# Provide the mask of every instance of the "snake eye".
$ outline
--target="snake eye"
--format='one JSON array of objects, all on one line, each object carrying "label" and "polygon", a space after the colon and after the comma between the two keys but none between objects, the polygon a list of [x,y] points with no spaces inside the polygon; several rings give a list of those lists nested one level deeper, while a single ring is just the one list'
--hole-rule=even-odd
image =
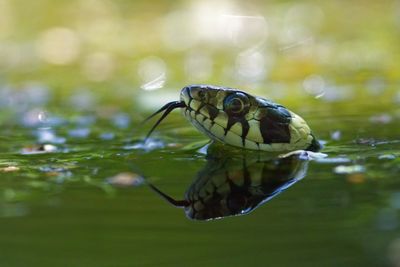
[{"label": "snake eye", "polygon": [[244,114],[248,112],[249,106],[249,100],[247,96],[243,93],[238,92],[240,93],[235,93],[228,96],[224,99],[224,109],[228,114],[235,115],[240,115]]}]

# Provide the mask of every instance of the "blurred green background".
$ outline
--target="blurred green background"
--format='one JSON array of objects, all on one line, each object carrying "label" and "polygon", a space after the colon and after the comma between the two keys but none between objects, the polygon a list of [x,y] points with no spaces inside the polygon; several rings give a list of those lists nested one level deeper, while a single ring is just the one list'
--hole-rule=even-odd
[{"label": "blurred green background", "polygon": [[[400,1],[222,1],[34,0],[0,0],[0,266],[341,266],[400,266],[400,145],[399,134],[400,104]],[[205,155],[197,150],[205,138],[178,114],[172,114],[155,132],[149,145],[143,144],[143,137],[151,125],[140,125],[142,119],[168,101],[177,100],[180,88],[193,83],[205,83],[239,88],[281,103],[305,118],[315,133],[325,143],[326,160],[311,162],[306,178],[249,215],[208,222],[194,222],[185,218],[183,211],[167,205],[139,179],[135,185],[120,190],[108,182],[122,173],[147,178],[176,198],[181,198],[197,173],[206,163]]]},{"label": "blurred green background", "polygon": [[279,94],[279,83],[292,82],[305,89],[304,93],[319,95],[333,83],[354,82],[366,83],[373,87],[377,83],[397,81],[400,76],[398,65],[400,61],[400,5],[398,1],[251,1],[245,3],[241,1],[111,1],[92,0],[71,1],[44,1],[0,0],[0,74],[6,82],[19,85],[31,81],[44,83],[52,89],[67,92],[83,86],[95,90],[99,88],[121,94],[143,94],[150,90],[169,89],[176,91],[188,83],[208,83],[252,89],[262,89],[265,94]]}]

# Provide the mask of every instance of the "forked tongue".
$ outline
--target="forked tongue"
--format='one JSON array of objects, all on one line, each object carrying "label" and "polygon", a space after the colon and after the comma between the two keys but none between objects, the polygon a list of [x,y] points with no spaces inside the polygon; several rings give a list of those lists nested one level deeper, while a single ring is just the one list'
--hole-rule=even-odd
[{"label": "forked tongue", "polygon": [[169,113],[173,110],[177,108],[181,108],[186,107],[186,104],[182,101],[174,101],[166,104],[161,108],[157,111],[144,120],[143,123],[147,122],[149,120],[159,113],[160,113],[165,110],[165,111],[148,133],[146,136],[145,141],[146,142],[148,138],[154,130]]}]

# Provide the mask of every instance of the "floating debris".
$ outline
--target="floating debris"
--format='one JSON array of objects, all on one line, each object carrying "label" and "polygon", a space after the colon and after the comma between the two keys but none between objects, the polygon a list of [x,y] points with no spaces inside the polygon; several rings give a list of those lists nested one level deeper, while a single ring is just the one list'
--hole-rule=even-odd
[{"label": "floating debris", "polygon": [[21,150],[21,154],[25,155],[40,154],[49,153],[53,153],[58,151],[58,149],[56,146],[49,144],[44,144],[42,145],[36,145],[25,147]]},{"label": "floating debris", "polygon": [[346,174],[361,173],[365,172],[365,167],[361,165],[352,165],[348,166],[344,165],[339,165],[334,168],[334,172],[337,174]]},{"label": "floating debris", "polygon": [[106,179],[107,183],[115,186],[126,187],[134,186],[138,186],[142,185],[145,181],[143,177],[138,174],[130,172],[123,172],[111,177]]},{"label": "floating debris", "polygon": [[20,170],[20,168],[16,166],[6,166],[8,167],[4,167],[0,168],[0,171],[3,172],[15,172]]}]

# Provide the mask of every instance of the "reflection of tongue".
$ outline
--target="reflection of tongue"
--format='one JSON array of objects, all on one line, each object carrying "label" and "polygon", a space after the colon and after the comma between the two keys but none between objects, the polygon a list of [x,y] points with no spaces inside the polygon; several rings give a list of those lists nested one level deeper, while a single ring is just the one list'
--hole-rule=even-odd
[{"label": "reflection of tongue", "polygon": [[164,193],[154,186],[155,185],[150,184],[148,185],[156,192],[160,195],[167,201],[171,204],[175,206],[175,207],[184,208],[189,206],[190,204],[190,202],[186,200],[176,200],[169,196]]}]

